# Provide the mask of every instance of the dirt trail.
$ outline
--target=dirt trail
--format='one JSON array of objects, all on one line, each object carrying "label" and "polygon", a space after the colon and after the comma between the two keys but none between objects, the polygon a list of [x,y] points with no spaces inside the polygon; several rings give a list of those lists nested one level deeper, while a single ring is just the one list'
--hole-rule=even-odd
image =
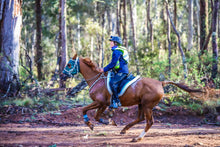
[{"label": "dirt trail", "polygon": [[[87,113],[91,121],[95,126],[94,131],[92,131],[84,124],[82,116],[82,107],[75,108],[57,112],[42,113],[36,114],[22,114],[20,109],[13,109],[14,114],[7,108],[2,108],[0,112],[0,146],[19,146],[23,147],[30,146],[30,147],[37,146],[53,147],[58,146],[82,146],[89,147],[102,146],[106,147],[113,146],[120,147],[137,146],[153,146],[151,147],[160,146],[182,146],[186,147],[191,146],[209,146],[211,147],[220,146],[220,127],[216,125],[204,125],[204,121],[211,120],[206,118],[203,116],[198,116],[185,109],[177,107],[171,107],[165,111],[160,111],[155,108],[154,114],[155,122],[142,141],[135,143],[131,142],[132,139],[140,135],[145,126],[145,121],[132,127],[126,134],[121,135],[120,132],[126,124],[134,120],[137,116],[137,107],[133,106],[125,109],[119,108],[117,110],[112,118],[119,126],[107,125],[102,125],[94,121],[94,110],[90,111]],[[107,117],[102,116],[104,119],[110,119]]]},{"label": "dirt trail", "polygon": [[142,141],[135,143],[131,142],[132,138],[137,137],[142,131],[144,127],[144,123],[136,125],[127,132],[127,134],[121,135],[120,132],[124,126],[117,126],[96,124],[94,131],[89,130],[87,126],[83,125],[77,126],[66,126],[62,127],[50,126],[41,126],[27,123],[25,124],[0,124],[0,146],[20,146],[18,145],[27,146],[49,146],[53,145],[60,146],[87,146],[85,147],[94,146],[147,146],[208,146],[212,147],[216,146],[220,146],[220,127],[212,126],[193,126],[172,124],[156,123],[152,127]]}]

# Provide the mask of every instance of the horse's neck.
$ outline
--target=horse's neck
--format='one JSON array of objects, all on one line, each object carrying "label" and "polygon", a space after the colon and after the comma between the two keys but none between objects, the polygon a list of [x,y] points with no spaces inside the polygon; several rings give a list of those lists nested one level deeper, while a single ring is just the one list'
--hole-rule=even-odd
[{"label": "horse's neck", "polygon": [[84,63],[83,62],[81,58],[80,65],[80,72],[84,78],[87,82],[87,83],[90,87],[92,84],[93,83],[90,83],[94,80],[91,80],[91,82],[90,82],[90,79],[92,79],[98,74],[97,72],[93,71],[91,67],[90,67]]}]

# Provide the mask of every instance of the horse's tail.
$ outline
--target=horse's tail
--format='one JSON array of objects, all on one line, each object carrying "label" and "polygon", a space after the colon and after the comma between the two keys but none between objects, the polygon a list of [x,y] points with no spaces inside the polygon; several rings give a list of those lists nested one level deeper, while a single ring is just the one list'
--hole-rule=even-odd
[{"label": "horse's tail", "polygon": [[166,84],[170,84],[174,85],[183,90],[190,93],[191,92],[202,92],[203,93],[202,89],[193,89],[189,87],[188,86],[181,83],[177,83],[170,81],[162,81],[162,84],[163,88]]}]

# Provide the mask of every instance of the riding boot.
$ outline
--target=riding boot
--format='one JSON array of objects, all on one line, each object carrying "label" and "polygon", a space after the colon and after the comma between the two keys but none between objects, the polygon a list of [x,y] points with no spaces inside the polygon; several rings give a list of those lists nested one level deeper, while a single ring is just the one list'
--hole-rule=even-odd
[{"label": "riding boot", "polygon": [[115,100],[119,108],[120,106],[121,108],[121,103],[119,97],[115,97],[117,98]]},{"label": "riding boot", "polygon": [[117,109],[119,105],[118,106],[117,97],[114,96],[114,93],[112,96],[112,101],[109,107],[109,108],[116,109]]}]

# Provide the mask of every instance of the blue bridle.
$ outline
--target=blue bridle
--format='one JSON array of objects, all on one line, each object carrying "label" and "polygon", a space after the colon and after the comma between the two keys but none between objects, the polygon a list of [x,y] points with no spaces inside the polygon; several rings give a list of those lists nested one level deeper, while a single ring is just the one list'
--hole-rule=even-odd
[{"label": "blue bridle", "polygon": [[[64,67],[63,74],[70,76],[68,77],[72,77],[76,74],[79,73],[80,69],[79,60],[78,56],[75,60],[71,59],[69,61],[65,68]],[[67,65],[72,65],[70,67]]]}]

